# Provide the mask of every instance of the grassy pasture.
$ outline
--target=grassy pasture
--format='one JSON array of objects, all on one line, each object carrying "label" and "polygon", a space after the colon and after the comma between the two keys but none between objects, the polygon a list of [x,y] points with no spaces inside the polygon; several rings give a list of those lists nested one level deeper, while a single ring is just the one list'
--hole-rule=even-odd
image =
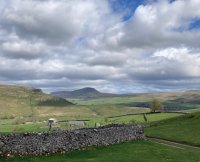
[{"label": "grassy pasture", "polygon": [[135,96],[114,97],[101,98],[93,99],[74,99],[68,98],[66,99],[78,105],[93,106],[101,106],[103,107],[108,105],[112,105],[126,107],[148,107],[150,106],[150,102],[155,98],[162,102],[167,110],[184,110],[195,109],[200,108],[200,104],[194,103],[185,103],[177,102],[174,100],[180,96],[180,94],[178,93],[161,93],[157,94],[146,94]]},{"label": "grassy pasture", "polygon": [[[175,113],[158,113],[154,114],[146,114],[146,116],[148,120],[148,122],[153,122],[162,120],[171,118],[176,117],[181,115],[183,114]],[[130,122],[131,120],[135,120],[135,122],[139,123],[143,123],[145,122],[144,119],[143,115],[137,114],[139,115],[132,115],[124,117],[118,117],[109,119],[114,122],[115,121],[122,122],[122,123],[126,122]]]},{"label": "grassy pasture", "polygon": [[[4,120],[0,120],[2,121],[0,122],[5,124],[0,124],[0,133],[22,132],[37,132],[48,131],[47,122],[43,122],[49,118],[43,117],[39,119],[37,118],[31,120],[36,120],[36,122],[30,122],[23,124],[16,124],[16,121],[9,119],[8,121]],[[85,127],[95,127],[95,123],[99,123],[100,125],[104,125],[114,123],[145,123],[144,118],[142,114],[134,114],[136,115],[131,115],[115,117],[100,117],[88,118],[89,121],[85,121]],[[175,113],[157,113],[155,114],[147,114],[148,123],[176,117],[181,115],[183,114]],[[60,128],[65,129],[69,129],[69,127],[65,122],[59,123],[54,126],[54,129]],[[59,120],[57,121],[70,120],[69,116],[60,116],[55,119]],[[22,121],[25,120],[30,121],[27,119],[22,119]]]},{"label": "grassy pasture", "polygon": [[149,127],[146,128],[146,134],[150,136],[155,137],[166,139],[173,141],[175,141],[200,146],[200,137],[199,139],[200,131],[200,112],[196,112],[196,113],[184,115],[176,118],[164,120],[164,121],[154,123]]},{"label": "grassy pasture", "polygon": [[132,107],[123,106],[119,105],[88,105],[90,106],[86,106],[88,107],[94,112],[95,112],[98,117],[106,117],[122,115],[129,114],[133,114],[146,113],[150,112],[150,109],[146,108]]},{"label": "grassy pasture", "polygon": [[200,161],[200,151],[192,151],[188,149],[180,149],[163,145],[148,141],[131,141],[133,142],[129,142],[110,146],[104,147],[90,148],[86,150],[82,151],[75,151],[73,152],[60,155],[57,154],[49,156],[35,157],[14,158],[5,160],[0,158],[0,162],[56,162],[88,162],[92,161],[99,162],[109,162],[113,161],[118,162],[124,161],[122,162],[180,162],[196,162]]},{"label": "grassy pasture", "polygon": [[0,128],[0,133],[12,133],[27,132],[39,132],[48,131],[48,129],[47,124],[35,123],[33,124],[25,124],[9,125],[1,125]]},{"label": "grassy pasture", "polygon": [[68,100],[79,105],[114,105],[126,103],[130,103],[135,101],[136,102],[150,101],[154,98],[151,96],[152,97],[148,96],[142,95],[141,96],[137,96],[131,97],[132,96],[128,97],[130,96],[122,97],[108,97],[104,98],[90,99],[75,99],[67,98],[67,100]]},{"label": "grassy pasture", "polygon": [[184,110],[181,112],[191,113],[200,112],[200,108],[198,108],[194,109]]},{"label": "grassy pasture", "polygon": [[170,100],[174,100],[182,96],[182,93],[176,92],[171,92],[167,93],[168,92],[164,93],[159,93],[143,94],[139,94],[131,96],[126,96],[128,95],[121,97],[108,97],[104,98],[90,99],[78,99],[66,98],[70,101],[77,104],[84,105],[94,105],[117,104],[129,103],[136,102],[149,102],[153,100],[155,98],[162,102],[168,101]]},{"label": "grassy pasture", "polygon": [[144,116],[141,114],[130,115],[117,117],[103,118],[96,118],[91,120],[87,122],[86,122],[89,127],[94,127],[95,125],[95,123],[101,123],[99,124],[104,125],[114,123],[127,123],[125,124],[134,123],[141,123],[146,124],[152,122],[163,120],[180,116],[183,114],[175,113],[157,113],[155,114],[146,114],[148,121],[149,122],[145,123]]}]

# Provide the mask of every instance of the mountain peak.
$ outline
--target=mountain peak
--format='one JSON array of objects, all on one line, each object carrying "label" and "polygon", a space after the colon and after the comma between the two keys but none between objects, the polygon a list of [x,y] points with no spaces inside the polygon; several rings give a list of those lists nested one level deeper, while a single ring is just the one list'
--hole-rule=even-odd
[{"label": "mountain peak", "polygon": [[92,98],[101,97],[105,95],[94,88],[88,87],[86,87],[84,88],[72,91],[59,91],[50,93],[52,94],[52,95],[61,97],[66,98]]},{"label": "mountain peak", "polygon": [[88,87],[84,87],[86,88],[79,89],[71,92],[77,92],[90,93],[94,92],[95,93],[101,93],[99,91],[94,88]]}]

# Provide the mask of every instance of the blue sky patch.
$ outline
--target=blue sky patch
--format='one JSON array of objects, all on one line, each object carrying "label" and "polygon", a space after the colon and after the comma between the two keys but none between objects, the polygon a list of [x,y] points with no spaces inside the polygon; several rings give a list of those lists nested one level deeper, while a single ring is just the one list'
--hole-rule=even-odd
[{"label": "blue sky patch", "polygon": [[200,27],[200,18],[198,19],[196,19],[191,22],[189,26],[189,30],[199,29]]},{"label": "blue sky patch", "polygon": [[194,19],[189,22],[188,21],[188,26],[180,26],[176,28],[172,29],[172,31],[179,32],[189,31],[197,29],[200,29],[200,18],[198,19]]},{"label": "blue sky patch", "polygon": [[113,12],[122,13],[123,17],[122,15],[122,21],[126,21],[130,19],[133,15],[136,9],[139,5],[143,4],[145,0],[109,0],[109,2],[111,5]]}]

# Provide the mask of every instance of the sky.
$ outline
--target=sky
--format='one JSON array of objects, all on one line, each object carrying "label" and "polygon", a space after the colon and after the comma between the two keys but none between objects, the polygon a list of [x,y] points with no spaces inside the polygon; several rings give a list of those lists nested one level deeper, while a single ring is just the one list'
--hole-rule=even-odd
[{"label": "sky", "polygon": [[118,93],[136,93],[170,91],[183,91],[187,90],[200,89],[200,0],[0,0],[0,84],[9,84],[26,85],[42,89],[46,92],[61,90],[72,90],[87,87],[93,87],[103,92]]}]

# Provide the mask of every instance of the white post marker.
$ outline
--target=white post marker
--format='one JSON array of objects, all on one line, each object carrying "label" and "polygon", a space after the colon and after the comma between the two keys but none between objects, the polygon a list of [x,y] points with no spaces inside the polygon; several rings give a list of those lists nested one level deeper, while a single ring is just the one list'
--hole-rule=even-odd
[{"label": "white post marker", "polygon": [[53,123],[55,123],[55,119],[54,118],[50,118],[48,121],[49,131],[51,131]]}]

